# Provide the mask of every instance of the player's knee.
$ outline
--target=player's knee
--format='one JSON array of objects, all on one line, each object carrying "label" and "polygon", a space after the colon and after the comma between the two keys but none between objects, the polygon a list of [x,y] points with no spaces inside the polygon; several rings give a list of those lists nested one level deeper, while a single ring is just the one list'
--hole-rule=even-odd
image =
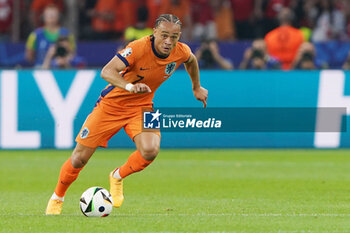
[{"label": "player's knee", "polygon": [[72,164],[74,168],[81,168],[89,161],[85,159],[78,155],[80,154],[77,153],[73,153],[71,159]]},{"label": "player's knee", "polygon": [[140,148],[140,152],[143,158],[149,161],[151,161],[155,159],[158,154],[159,150],[159,146],[142,146],[144,147]]},{"label": "player's knee", "polygon": [[73,152],[71,157],[71,161],[74,168],[81,168],[86,165],[88,161],[93,154],[95,152],[96,148],[90,148],[82,145],[78,143]]},{"label": "player's knee", "polygon": [[89,157],[85,156],[84,157],[84,152],[79,150],[74,150],[71,157],[71,161],[74,168],[81,168],[86,165],[89,159]]}]

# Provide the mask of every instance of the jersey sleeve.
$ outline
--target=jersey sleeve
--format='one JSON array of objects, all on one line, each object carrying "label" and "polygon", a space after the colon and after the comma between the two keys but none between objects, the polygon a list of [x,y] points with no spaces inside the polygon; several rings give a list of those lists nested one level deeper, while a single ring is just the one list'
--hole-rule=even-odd
[{"label": "jersey sleeve", "polygon": [[124,49],[118,52],[117,52],[116,56],[121,60],[122,60],[126,67],[133,66],[133,65],[137,59],[138,56],[142,48],[140,48],[141,46],[136,43],[135,43],[131,42],[133,43],[128,44]]},{"label": "jersey sleeve", "polygon": [[184,44],[182,44],[183,46],[182,45],[183,53],[183,63],[184,63],[188,62],[191,56],[191,52],[192,54],[190,47],[188,45]]},{"label": "jersey sleeve", "polygon": [[35,45],[36,37],[36,33],[34,32],[32,32],[29,36],[26,43],[26,48],[29,49],[34,50],[36,49]]}]

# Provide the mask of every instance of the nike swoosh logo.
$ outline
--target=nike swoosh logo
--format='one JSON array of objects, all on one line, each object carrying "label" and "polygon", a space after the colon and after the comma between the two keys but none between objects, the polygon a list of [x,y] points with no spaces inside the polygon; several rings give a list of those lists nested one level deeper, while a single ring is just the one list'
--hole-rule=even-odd
[{"label": "nike swoosh logo", "polygon": [[151,69],[149,68],[143,68],[141,67],[140,70],[142,71]]}]

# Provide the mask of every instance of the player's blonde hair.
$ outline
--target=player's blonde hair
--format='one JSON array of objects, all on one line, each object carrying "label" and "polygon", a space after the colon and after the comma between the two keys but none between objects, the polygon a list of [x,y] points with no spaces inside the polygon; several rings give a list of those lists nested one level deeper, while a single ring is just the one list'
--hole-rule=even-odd
[{"label": "player's blonde hair", "polygon": [[177,16],[170,14],[162,14],[156,19],[155,24],[155,28],[157,28],[160,24],[162,22],[170,22],[176,24],[178,24],[180,27],[181,29],[182,25],[182,24],[180,20]]}]

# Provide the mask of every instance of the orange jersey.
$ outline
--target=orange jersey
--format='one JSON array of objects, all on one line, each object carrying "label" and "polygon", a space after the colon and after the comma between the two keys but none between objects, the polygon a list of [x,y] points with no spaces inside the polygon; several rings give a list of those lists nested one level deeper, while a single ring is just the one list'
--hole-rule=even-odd
[{"label": "orange jersey", "polygon": [[157,53],[154,47],[151,35],[129,43],[126,48],[115,55],[125,63],[126,67],[121,73],[121,76],[127,81],[134,84],[138,82],[143,83],[149,86],[152,92],[150,93],[131,93],[123,89],[109,85],[101,92],[101,96],[98,101],[103,110],[113,114],[122,107],[130,108],[137,107],[152,107],[154,94],[158,87],[171,76],[172,73],[183,63],[189,60],[191,53],[190,49],[185,43],[178,42],[171,52],[168,57],[163,57]]},{"label": "orange jersey", "polygon": [[304,41],[304,37],[302,31],[298,29],[294,28],[290,26],[281,26],[269,32],[265,37],[265,41],[267,46],[268,53],[273,56],[279,59],[282,63],[282,68],[285,70],[289,70],[300,46]]}]

